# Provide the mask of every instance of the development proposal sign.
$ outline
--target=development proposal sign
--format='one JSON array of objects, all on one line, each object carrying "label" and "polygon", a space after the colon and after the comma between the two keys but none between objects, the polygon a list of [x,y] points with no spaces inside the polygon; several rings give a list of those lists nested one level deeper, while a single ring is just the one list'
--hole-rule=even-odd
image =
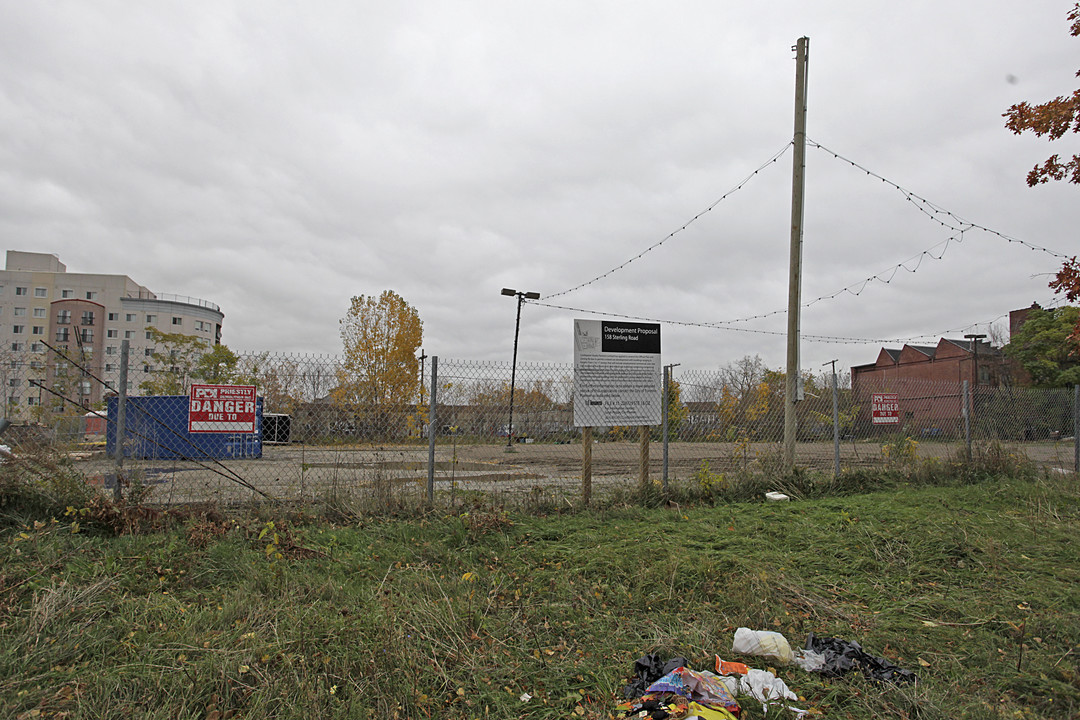
[{"label": "development proposal sign", "polygon": [[662,374],[660,348],[660,325],[652,323],[574,320],[574,356],[575,364],[574,425],[578,427],[611,426],[658,425],[662,423]]},{"label": "development proposal sign", "polygon": [[191,385],[189,401],[189,433],[233,433],[250,434],[256,432],[256,385]]}]

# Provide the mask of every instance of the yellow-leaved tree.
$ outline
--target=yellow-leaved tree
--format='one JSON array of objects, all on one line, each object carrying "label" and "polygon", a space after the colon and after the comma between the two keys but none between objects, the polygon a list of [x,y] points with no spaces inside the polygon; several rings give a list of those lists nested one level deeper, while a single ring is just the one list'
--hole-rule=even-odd
[{"label": "yellow-leaved tree", "polygon": [[357,296],[352,298],[348,312],[340,321],[340,332],[343,344],[343,358],[338,374],[338,385],[333,394],[336,401],[364,418],[373,432],[394,434],[396,428],[388,427],[395,415],[419,400],[419,363],[417,351],[421,344],[423,324],[416,309],[391,289],[378,296]]}]

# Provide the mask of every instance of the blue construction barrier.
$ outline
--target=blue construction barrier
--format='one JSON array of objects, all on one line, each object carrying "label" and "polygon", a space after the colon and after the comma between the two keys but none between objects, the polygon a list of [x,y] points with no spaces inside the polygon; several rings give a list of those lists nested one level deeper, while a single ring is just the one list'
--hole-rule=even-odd
[{"label": "blue construction barrier", "polygon": [[[123,449],[125,458],[142,459],[158,458],[181,459],[221,459],[258,458],[262,457],[263,398],[256,398],[256,432],[252,434],[232,433],[188,433],[189,396],[137,396],[127,398]],[[107,413],[106,450],[109,457],[116,457],[118,397],[108,398]]]}]

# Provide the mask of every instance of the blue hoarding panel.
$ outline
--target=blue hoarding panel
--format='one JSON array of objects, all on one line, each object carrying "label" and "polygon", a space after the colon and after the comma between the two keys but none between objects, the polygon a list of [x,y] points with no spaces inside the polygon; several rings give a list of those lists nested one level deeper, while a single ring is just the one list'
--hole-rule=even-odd
[{"label": "blue hoarding panel", "polygon": [[[262,454],[263,398],[256,398],[256,432],[252,434],[228,433],[188,433],[189,396],[127,397],[125,422],[126,428],[123,445],[124,456],[136,459],[162,458],[179,459],[207,459],[260,458]],[[115,457],[118,398],[108,398],[107,412],[108,418],[106,438],[106,449],[109,456]]]}]

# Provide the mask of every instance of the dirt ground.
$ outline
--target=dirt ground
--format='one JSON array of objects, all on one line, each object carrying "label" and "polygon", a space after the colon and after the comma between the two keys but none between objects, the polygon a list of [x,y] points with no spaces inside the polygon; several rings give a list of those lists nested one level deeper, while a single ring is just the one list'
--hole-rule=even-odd
[{"label": "dirt ground", "polygon": [[[210,501],[227,502],[257,500],[261,498],[310,499],[341,493],[408,494],[425,495],[428,483],[428,447],[420,445],[394,447],[266,445],[261,458],[191,461],[170,459],[126,460],[120,477],[141,482],[151,489],[151,500],[167,504]],[[583,447],[579,444],[530,444],[503,445],[439,444],[435,451],[434,487],[437,492],[532,493],[545,492],[572,495],[581,490]],[[781,453],[779,444],[671,443],[668,454],[668,478],[687,481],[707,462],[710,473],[723,473],[738,468],[779,470]],[[592,448],[592,479],[596,490],[635,483],[640,478],[641,448],[636,442],[597,442]],[[1069,441],[1019,444],[1009,448],[1044,466],[1073,470],[1073,442]],[[76,466],[92,484],[112,488],[118,475],[114,462],[100,453],[76,460]],[[841,467],[873,467],[883,463],[880,443],[842,443]],[[834,466],[834,446],[830,443],[799,443],[796,450],[796,465],[827,471]],[[963,443],[918,443],[918,458],[947,458],[966,451]],[[655,480],[663,476],[663,445],[653,442],[648,449],[649,474]]]}]

